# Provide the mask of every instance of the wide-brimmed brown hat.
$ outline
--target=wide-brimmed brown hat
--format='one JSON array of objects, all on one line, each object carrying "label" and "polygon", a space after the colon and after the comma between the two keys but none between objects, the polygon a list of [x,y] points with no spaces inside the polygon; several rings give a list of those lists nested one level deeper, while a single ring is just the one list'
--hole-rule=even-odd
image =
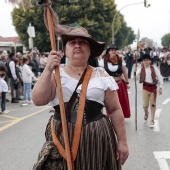
[{"label": "wide-brimmed brown hat", "polygon": [[90,47],[90,49],[91,53],[90,58],[94,58],[100,56],[104,49],[105,45],[105,43],[103,42],[101,42],[94,40],[90,34],[88,34],[88,31],[84,28],[80,27],[76,27],[74,28],[70,31],[66,33],[61,35],[62,42],[63,44],[63,50],[65,46],[67,42],[67,41],[75,37],[80,37],[84,39],[88,40]]}]

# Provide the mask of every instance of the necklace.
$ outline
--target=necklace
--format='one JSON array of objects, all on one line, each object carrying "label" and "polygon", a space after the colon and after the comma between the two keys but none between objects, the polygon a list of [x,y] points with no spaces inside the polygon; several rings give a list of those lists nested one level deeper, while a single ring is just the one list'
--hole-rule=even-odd
[{"label": "necklace", "polygon": [[[84,72],[80,73],[82,72],[77,72],[76,74],[79,76],[81,76],[83,73]],[[71,65],[70,67],[70,63],[69,66],[73,72]],[[75,74],[75,72],[73,73]]]}]

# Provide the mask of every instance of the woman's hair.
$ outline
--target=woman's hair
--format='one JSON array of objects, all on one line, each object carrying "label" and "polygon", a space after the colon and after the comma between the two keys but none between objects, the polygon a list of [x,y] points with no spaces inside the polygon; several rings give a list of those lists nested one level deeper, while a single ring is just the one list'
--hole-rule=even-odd
[{"label": "woman's hair", "polygon": [[29,61],[32,60],[32,57],[29,53],[26,57]]},{"label": "woman's hair", "polygon": [[5,71],[6,73],[6,70],[4,65],[0,65],[0,71]]},{"label": "woman's hair", "polygon": [[109,62],[109,60],[110,54],[108,53],[106,54],[105,54],[104,58],[104,62]]},{"label": "woman's hair", "polygon": [[29,59],[25,57],[23,59],[23,64],[27,62],[28,60],[29,62]]},{"label": "woman's hair", "polygon": [[14,60],[16,64],[20,61],[19,60],[18,58],[14,58],[16,59]]},{"label": "woman's hair", "polygon": [[9,58],[12,59],[12,57],[16,54],[12,52],[12,53],[9,54]]},{"label": "woman's hair", "polygon": [[[104,58],[104,62],[110,62],[110,55],[111,54],[107,53]],[[115,56],[118,58],[118,61],[122,61],[122,58],[118,55]]]}]

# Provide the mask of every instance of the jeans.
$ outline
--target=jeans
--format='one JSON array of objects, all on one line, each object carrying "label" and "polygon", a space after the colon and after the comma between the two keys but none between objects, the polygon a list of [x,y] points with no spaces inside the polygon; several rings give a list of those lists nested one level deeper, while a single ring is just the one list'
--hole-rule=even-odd
[{"label": "jeans", "polygon": [[27,98],[29,102],[30,100],[31,102],[31,83],[24,83],[24,98],[25,102]]},{"label": "jeans", "polygon": [[1,105],[2,113],[5,109],[6,111],[6,92],[2,92]]}]

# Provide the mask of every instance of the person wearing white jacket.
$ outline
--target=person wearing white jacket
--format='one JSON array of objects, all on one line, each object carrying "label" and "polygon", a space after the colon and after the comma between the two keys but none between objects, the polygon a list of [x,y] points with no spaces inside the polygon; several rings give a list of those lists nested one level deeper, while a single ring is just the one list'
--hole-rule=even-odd
[{"label": "person wearing white jacket", "polygon": [[6,70],[4,66],[5,65],[0,65],[0,91],[1,105],[1,109],[3,114],[6,114],[10,111],[6,110],[6,94],[8,91],[8,86],[5,80],[4,80],[6,76]]},{"label": "person wearing white jacket", "polygon": [[31,96],[31,91],[32,81],[33,77],[35,77],[33,72],[31,70],[29,66],[28,67],[28,62],[29,62],[28,58],[23,58],[23,64],[22,71],[22,75],[24,87],[24,92],[23,90],[24,95],[24,99],[26,103],[32,103]]}]

